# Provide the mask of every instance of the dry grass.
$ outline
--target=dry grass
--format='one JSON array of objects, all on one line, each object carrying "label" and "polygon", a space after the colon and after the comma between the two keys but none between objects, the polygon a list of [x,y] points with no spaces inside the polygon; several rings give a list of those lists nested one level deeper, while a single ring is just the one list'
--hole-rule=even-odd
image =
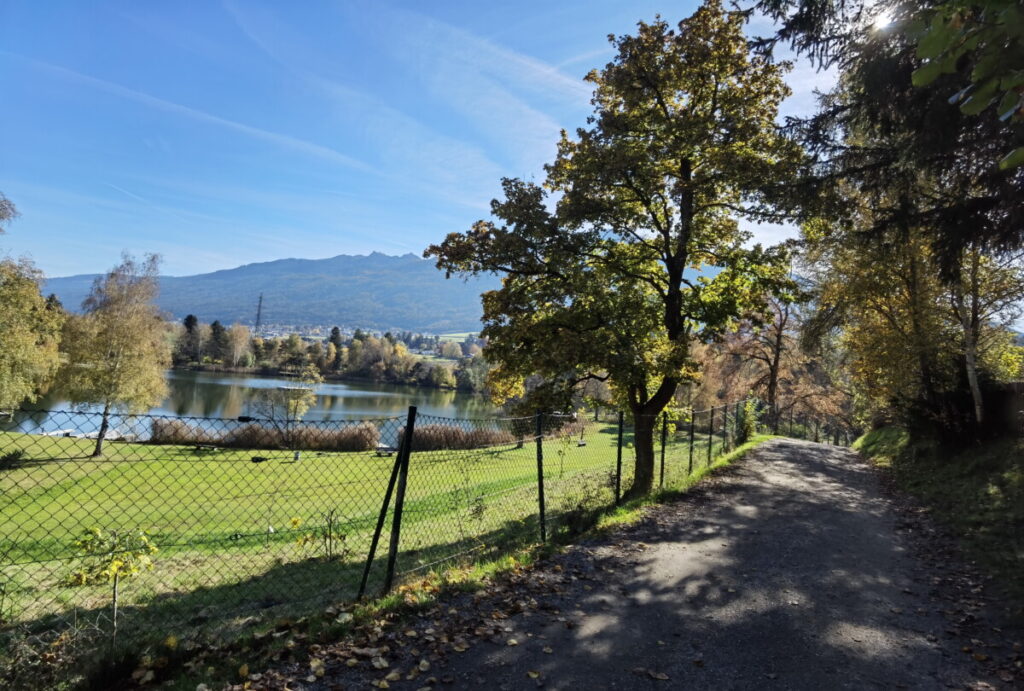
[{"label": "dry grass", "polygon": [[366,421],[355,425],[333,428],[322,428],[311,426],[302,426],[294,428],[290,433],[292,443],[297,448],[312,450],[351,451],[367,451],[375,449],[380,441],[380,430],[373,424]]},{"label": "dry grass", "polygon": [[247,448],[284,448],[286,439],[284,432],[278,429],[263,427],[257,424],[247,424],[224,434],[217,443],[221,446]]},{"label": "dry grass", "polygon": [[156,418],[152,422],[150,441],[155,444],[213,444],[218,442],[217,436],[195,425],[190,424],[184,420]]},{"label": "dry grass", "polygon": [[[516,438],[510,431],[497,429],[477,428],[464,428],[459,426],[438,424],[418,426],[414,429],[412,451],[457,450],[464,450],[516,443]],[[405,432],[403,427],[399,434],[400,438],[404,437]]]},{"label": "dry grass", "polygon": [[183,445],[202,444],[239,448],[264,448],[268,449],[291,448],[330,451],[367,451],[375,449],[380,441],[380,432],[374,424],[368,422],[329,428],[306,425],[295,426],[290,429],[267,427],[257,424],[249,424],[221,433],[212,432],[182,420],[170,419],[155,419],[152,424],[151,443]]}]

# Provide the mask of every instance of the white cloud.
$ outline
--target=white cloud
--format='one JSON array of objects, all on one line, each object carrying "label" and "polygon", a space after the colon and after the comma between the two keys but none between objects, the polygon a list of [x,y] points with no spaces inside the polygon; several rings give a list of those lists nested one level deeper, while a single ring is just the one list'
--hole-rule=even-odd
[{"label": "white cloud", "polygon": [[24,61],[41,70],[73,82],[91,87],[153,108],[224,128],[277,146],[290,151],[315,157],[366,173],[374,172],[371,167],[352,157],[328,147],[283,134],[272,132],[205,112],[194,108],[169,101],[95,77],[66,68],[4,51],[0,51],[4,55]]}]

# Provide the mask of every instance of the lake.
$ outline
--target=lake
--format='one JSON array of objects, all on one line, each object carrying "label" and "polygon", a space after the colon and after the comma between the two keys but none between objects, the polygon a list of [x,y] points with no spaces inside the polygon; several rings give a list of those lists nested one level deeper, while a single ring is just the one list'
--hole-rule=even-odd
[{"label": "lake", "polygon": [[[421,414],[462,419],[495,417],[496,411],[485,396],[454,391],[365,382],[332,382],[316,385],[316,401],[303,418],[308,421],[374,419],[404,415],[410,405],[416,405]],[[241,374],[171,370],[167,374],[169,396],[157,406],[150,410],[149,414],[189,417],[235,418],[245,415],[259,416],[254,402],[262,389],[296,385],[291,379]],[[35,414],[31,415],[16,414],[15,419],[2,427],[28,432],[52,431],[54,422],[46,415]],[[55,390],[27,408],[35,410],[70,410],[73,406]]]}]

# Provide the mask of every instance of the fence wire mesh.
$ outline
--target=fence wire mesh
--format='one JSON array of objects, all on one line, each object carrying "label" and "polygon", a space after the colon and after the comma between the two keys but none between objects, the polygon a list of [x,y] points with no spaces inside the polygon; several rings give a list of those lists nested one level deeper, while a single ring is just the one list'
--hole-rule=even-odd
[{"label": "fence wire mesh", "polygon": [[[636,427],[628,417],[606,409],[587,416],[543,414],[528,417],[469,420],[415,414],[412,435],[406,434],[407,418],[319,422],[138,416],[60,411],[20,411],[0,424],[0,669],[18,645],[50,646],[59,641],[69,659],[88,651],[95,640],[111,636],[115,622],[119,641],[184,630],[233,628],[281,615],[297,616],[357,596],[365,567],[368,592],[378,592],[392,572],[410,577],[456,560],[475,560],[557,535],[579,531],[632,484]],[[736,444],[744,412],[740,404],[654,419],[655,484],[678,485]],[[377,526],[381,526],[375,559],[367,560]],[[402,483],[401,460],[407,435],[406,476]],[[397,539],[396,561],[389,564],[389,543]],[[403,497],[401,515],[395,522],[399,493]],[[400,541],[390,531],[400,525]]]}]

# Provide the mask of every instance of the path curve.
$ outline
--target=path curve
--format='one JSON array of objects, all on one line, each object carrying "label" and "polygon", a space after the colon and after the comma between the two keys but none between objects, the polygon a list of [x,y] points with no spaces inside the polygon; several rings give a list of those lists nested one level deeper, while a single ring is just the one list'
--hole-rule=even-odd
[{"label": "path curve", "polygon": [[567,606],[555,616],[517,615],[506,621],[506,638],[515,638],[519,645],[481,644],[450,660],[448,682],[458,688],[533,689],[543,682],[546,689],[636,689],[653,688],[778,689],[965,688],[979,684],[974,663],[947,629],[942,607],[918,576],[920,567],[897,527],[899,519],[880,490],[877,473],[851,450],[787,439],[769,441],[724,476],[697,502],[685,500],[654,508],[646,520],[603,544],[584,546],[577,575],[557,598]]}]

